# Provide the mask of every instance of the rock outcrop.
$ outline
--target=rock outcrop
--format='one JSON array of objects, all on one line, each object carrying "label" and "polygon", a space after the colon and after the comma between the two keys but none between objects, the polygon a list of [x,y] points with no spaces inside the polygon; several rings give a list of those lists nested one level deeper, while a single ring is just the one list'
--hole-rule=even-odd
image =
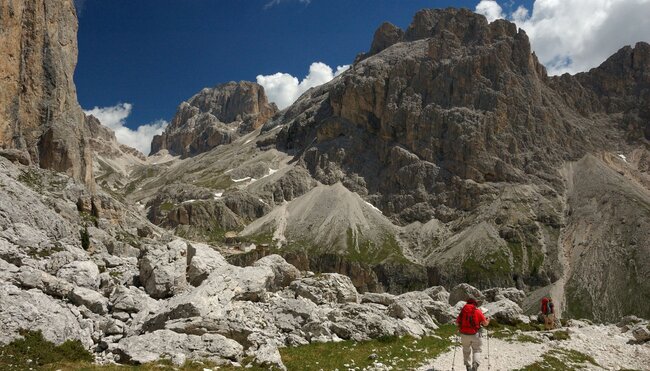
[{"label": "rock outcrop", "polygon": [[0,147],[24,150],[28,152],[33,163],[49,169],[64,172],[92,187],[94,183],[92,172],[92,157],[84,114],[77,101],[73,78],[77,57],[77,26],[76,12],[72,0],[45,1],[41,0],[19,0],[0,4],[0,52],[2,56],[0,82]]},{"label": "rock outcrop", "polygon": [[211,150],[217,146],[230,143],[241,135],[257,129],[277,112],[275,104],[268,102],[263,87],[255,83],[242,81],[238,83],[234,82],[219,85],[213,88],[206,88],[185,102],[181,103],[174,118],[163,134],[153,138],[151,154],[154,154],[166,148],[171,154],[187,157]]}]

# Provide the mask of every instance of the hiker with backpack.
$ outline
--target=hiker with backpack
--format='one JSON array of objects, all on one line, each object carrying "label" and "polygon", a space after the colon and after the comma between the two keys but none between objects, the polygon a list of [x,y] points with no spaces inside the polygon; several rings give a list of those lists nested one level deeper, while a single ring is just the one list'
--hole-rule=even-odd
[{"label": "hiker with backpack", "polygon": [[555,316],[554,305],[552,299],[553,298],[545,297],[541,299],[541,307],[542,317],[544,321],[544,326],[545,330],[551,330],[555,328]]},{"label": "hiker with backpack", "polygon": [[457,317],[456,321],[460,334],[463,351],[464,363],[466,367],[467,371],[477,371],[481,361],[481,350],[482,344],[481,331],[481,326],[489,326],[489,321],[478,307],[477,301],[473,298],[469,298]]}]

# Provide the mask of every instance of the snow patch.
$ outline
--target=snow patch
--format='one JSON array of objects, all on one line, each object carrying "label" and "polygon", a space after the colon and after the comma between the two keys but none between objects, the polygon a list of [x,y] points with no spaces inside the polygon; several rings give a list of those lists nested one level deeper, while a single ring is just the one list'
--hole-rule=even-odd
[{"label": "snow patch", "polygon": [[246,178],[236,179],[232,179],[233,182],[238,183],[250,180],[253,178],[250,177],[244,177]]},{"label": "snow patch", "polygon": [[627,162],[627,159],[625,155],[621,154],[619,154],[618,157],[620,157],[623,161]]},{"label": "snow patch", "polygon": [[195,199],[192,199],[184,201],[183,200],[182,204],[192,203],[198,201]]},{"label": "snow patch", "polygon": [[383,214],[383,212],[375,206],[372,204],[366,201],[364,201],[365,203],[373,209],[380,213],[381,214]]},{"label": "snow patch", "polygon": [[222,198],[223,196],[223,192],[217,192],[215,193],[214,194],[214,200],[217,200]]}]

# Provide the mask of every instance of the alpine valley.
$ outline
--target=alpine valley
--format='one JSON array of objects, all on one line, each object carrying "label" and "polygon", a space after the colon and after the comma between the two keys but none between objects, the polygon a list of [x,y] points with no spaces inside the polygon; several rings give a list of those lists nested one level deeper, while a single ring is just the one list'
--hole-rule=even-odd
[{"label": "alpine valley", "polygon": [[[253,82],[226,82],[204,89],[180,104],[170,125],[153,140],[149,157],[116,141],[115,134],[78,105],[73,77],[77,59],[77,20],[73,0],[2,0],[0,10],[0,346],[27,337],[25,330],[40,330],[44,339],[57,345],[75,339],[100,363],[146,364],[168,358],[177,366],[189,361],[213,362],[223,368],[242,366],[283,369],[313,369],[291,365],[290,350],[344,340],[359,343],[390,337],[449,340],[439,353],[452,349],[445,325],[455,319],[468,293],[482,299],[504,331],[534,325],[541,297],[552,296],[572,335],[602,328],[620,338],[620,359],[605,358],[595,345],[534,334],[552,350],[573,349],[595,358],[591,369],[644,369],[650,362],[650,308],[650,45],[643,42],[623,47],[595,69],[574,75],[549,76],[534,54],[526,33],[507,20],[489,21],[466,9],[427,9],[419,11],[406,31],[386,22],[377,29],[368,52],[359,54],[349,69],[326,84],[310,89],[284,111],[268,101],[263,87]],[[376,355],[365,369],[415,369],[435,358],[433,353],[414,366],[395,363]],[[3,369],[23,369],[20,363],[5,363],[0,354]],[[520,367],[546,359],[540,352]]]}]

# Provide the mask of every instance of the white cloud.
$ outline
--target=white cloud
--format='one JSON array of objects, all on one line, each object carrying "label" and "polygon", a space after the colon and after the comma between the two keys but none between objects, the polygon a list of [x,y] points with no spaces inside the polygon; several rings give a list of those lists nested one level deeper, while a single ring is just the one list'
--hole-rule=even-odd
[{"label": "white cloud", "polygon": [[133,106],[128,103],[122,103],[114,106],[101,108],[97,107],[83,112],[87,115],[92,115],[98,119],[101,123],[114,131],[118,142],[134,148],[145,154],[149,154],[151,149],[151,141],[154,135],[160,135],[168,124],[165,120],[158,120],[149,124],[143,125],[134,130],[125,126],[126,120],[131,113]]},{"label": "white cloud", "polygon": [[475,11],[476,13],[481,14],[485,16],[490,23],[497,19],[505,18],[502,8],[496,1],[492,0],[481,0],[477,5]]},{"label": "white cloud", "polygon": [[300,82],[298,78],[286,73],[278,73],[271,75],[258,75],[256,79],[258,84],[263,86],[270,101],[275,103],[281,109],[286,108],[298,99],[303,93],[309,89],[326,83],[347,70],[351,66],[347,65],[337,67],[336,71],[333,71],[331,67],[321,62],[316,62],[311,64],[308,75]]},{"label": "white cloud", "polygon": [[[270,0],[264,7],[264,9],[267,9],[279,4],[283,2],[287,2],[287,0]],[[311,3],[311,0],[299,0],[297,1],[303,4],[308,5]]]},{"label": "white cloud", "polygon": [[[572,73],[584,71],[599,65],[608,57],[625,45],[633,45],[639,41],[650,41],[650,0],[536,0],[533,5],[532,12],[521,5],[509,16],[520,28],[524,29],[530,38],[533,49],[551,74]],[[482,4],[495,2],[482,0],[476,9]]]}]

